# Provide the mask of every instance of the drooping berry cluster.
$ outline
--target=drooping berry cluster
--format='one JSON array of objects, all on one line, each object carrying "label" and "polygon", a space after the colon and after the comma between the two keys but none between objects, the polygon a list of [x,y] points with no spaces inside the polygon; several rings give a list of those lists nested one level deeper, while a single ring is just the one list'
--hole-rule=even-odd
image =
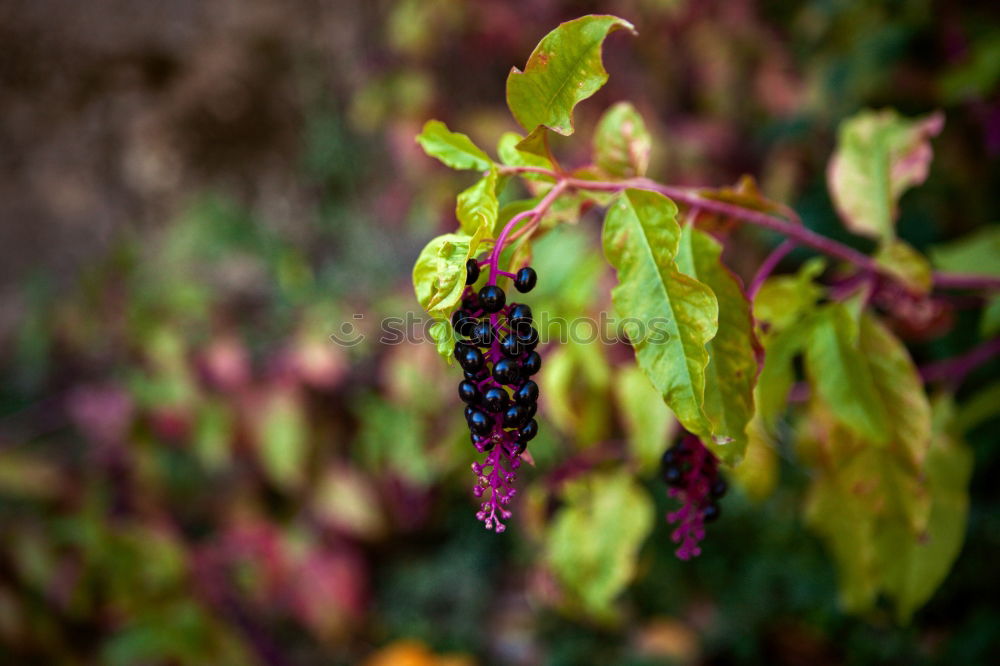
[{"label": "drooping berry cluster", "polygon": [[[479,452],[488,454],[484,462],[471,465],[479,480],[473,494],[484,499],[477,517],[489,528],[503,533],[505,526],[501,523],[512,515],[504,508],[514,496],[513,481],[528,443],[537,433],[538,425],[534,417],[537,410],[538,386],[530,377],[541,369],[541,358],[536,349],[540,337],[533,324],[532,313],[528,305],[506,302],[505,292],[492,281],[477,292],[472,287],[479,278],[480,264],[472,258],[467,264],[467,284],[460,309],[453,315],[452,324],[459,337],[454,353],[466,376],[458,387],[459,398],[466,403],[465,413],[473,444]],[[537,276],[533,269],[526,266],[513,275],[514,287],[523,294],[535,287]]]},{"label": "drooping berry cluster", "polygon": [[682,441],[665,452],[661,461],[662,478],[669,488],[669,496],[680,500],[683,504],[678,510],[668,514],[667,519],[671,524],[678,523],[671,536],[674,542],[679,544],[676,554],[679,559],[687,560],[700,554],[701,550],[698,544],[705,536],[704,524],[717,520],[721,512],[717,501],[727,492],[727,484],[720,474],[718,460],[694,435],[688,435]]}]

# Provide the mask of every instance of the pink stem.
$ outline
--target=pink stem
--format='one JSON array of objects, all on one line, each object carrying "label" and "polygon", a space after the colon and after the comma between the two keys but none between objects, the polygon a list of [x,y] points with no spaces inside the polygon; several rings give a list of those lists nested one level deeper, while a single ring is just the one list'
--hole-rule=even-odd
[{"label": "pink stem", "polygon": [[920,368],[920,373],[923,379],[928,382],[939,381],[946,381],[954,386],[958,386],[970,372],[1000,353],[1000,338],[995,338],[974,348],[963,355],[929,364]]},{"label": "pink stem", "polygon": [[747,292],[747,296],[751,301],[755,297],[760,288],[767,279],[782,260],[796,247],[796,243],[790,239],[786,239],[773,250],[765,259],[761,264],[753,278]]},{"label": "pink stem", "polygon": [[521,220],[528,218],[536,219],[540,218],[556,199],[569,185],[566,180],[560,180],[535,206],[514,216],[507,222],[495,244],[489,258],[490,275],[488,285],[496,285],[500,273],[498,265],[501,254],[512,231]]}]

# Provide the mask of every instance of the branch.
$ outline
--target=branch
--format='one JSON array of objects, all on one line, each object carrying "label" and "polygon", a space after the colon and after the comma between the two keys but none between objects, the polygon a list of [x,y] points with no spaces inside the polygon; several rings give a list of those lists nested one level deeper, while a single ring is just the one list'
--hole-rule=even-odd
[{"label": "branch", "polygon": [[773,250],[765,259],[761,264],[753,278],[747,292],[747,296],[751,301],[755,297],[760,288],[776,267],[796,246],[795,242],[790,239],[786,239]]},{"label": "branch", "polygon": [[960,356],[932,363],[920,368],[920,373],[925,382],[945,381],[956,387],[963,381],[968,374],[1000,353],[1000,338],[995,338],[974,348],[965,354]]}]

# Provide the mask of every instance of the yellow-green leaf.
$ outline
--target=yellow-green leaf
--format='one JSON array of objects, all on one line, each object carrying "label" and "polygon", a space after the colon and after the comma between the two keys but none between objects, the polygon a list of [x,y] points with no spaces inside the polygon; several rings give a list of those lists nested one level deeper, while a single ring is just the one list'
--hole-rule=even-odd
[{"label": "yellow-green leaf", "polygon": [[877,444],[887,445],[890,437],[889,416],[880,397],[871,370],[859,345],[859,325],[843,303],[833,303],[819,310],[811,328],[805,351],[806,368],[811,384],[832,412],[847,426],[863,437]]},{"label": "yellow-green leaf", "polygon": [[843,121],[839,129],[837,147],[828,165],[827,176],[828,185],[835,207],[846,226],[854,232],[880,239],[894,238],[899,198],[910,187],[921,184],[926,178],[933,155],[929,140],[940,132],[944,123],[944,116],[939,112],[916,119],[907,119],[890,109],[879,111],[865,110]]},{"label": "yellow-green leaf", "polygon": [[486,175],[470,187],[458,195],[456,207],[456,216],[459,220],[462,231],[470,236],[475,235],[478,229],[483,226],[487,229],[494,230],[499,210],[499,205],[496,191],[497,187],[498,173],[495,168],[490,168]]},{"label": "yellow-green leaf", "polygon": [[424,248],[415,263],[412,276],[417,300],[429,314],[446,314],[459,302],[465,285],[466,269],[466,261],[474,255],[485,232],[484,228],[480,228],[474,236],[458,234],[445,234],[432,239]]},{"label": "yellow-green leaf", "polygon": [[617,272],[618,283],[611,293],[618,317],[636,325],[626,326],[640,367],[647,375],[684,427],[707,441],[714,436],[713,426],[705,411],[705,372],[709,362],[707,344],[716,334],[718,327],[718,304],[715,295],[709,287],[678,271],[675,262],[681,232],[676,220],[677,208],[673,202],[658,193],[636,190],[624,190],[607,210],[603,232],[603,245],[606,256]]},{"label": "yellow-green leaf", "polygon": [[[552,170],[554,164],[544,155],[539,155],[521,148],[520,144],[526,139],[515,132],[505,132],[500,138],[497,149],[499,157],[505,165],[517,167],[531,167]],[[527,172],[521,174],[525,179],[553,181],[551,177],[541,174]]]},{"label": "yellow-green leaf", "polygon": [[898,239],[892,239],[882,244],[873,258],[885,272],[894,277],[911,291],[917,294],[925,294],[929,292],[932,286],[932,270],[929,260],[907,243]]},{"label": "yellow-green leaf", "polygon": [[553,573],[572,596],[579,600],[585,611],[605,620],[613,616],[613,601],[634,577],[639,548],[652,529],[654,512],[652,501],[625,470],[614,472],[589,474],[568,483],[564,493],[565,505],[555,517],[546,535],[545,558]]},{"label": "yellow-green leaf", "polygon": [[639,368],[634,365],[628,365],[618,372],[614,387],[618,408],[627,436],[630,454],[638,462],[640,471],[648,473],[654,470],[669,442],[675,434],[677,422],[664,404],[660,395]]},{"label": "yellow-green leaf", "polygon": [[625,102],[619,102],[606,111],[599,121],[593,137],[593,147],[594,163],[608,175],[625,178],[645,175],[651,150],[651,138],[642,117],[632,104]]},{"label": "yellow-green leaf", "polygon": [[436,120],[430,120],[425,124],[421,133],[415,138],[428,155],[437,159],[446,165],[454,169],[464,170],[469,169],[484,171],[491,168],[493,162],[486,153],[476,146],[467,135],[450,131],[444,123]]},{"label": "yellow-green leaf", "polygon": [[676,262],[680,271],[707,286],[713,291],[718,301],[718,331],[708,344],[710,360],[706,370],[705,397],[705,411],[713,423],[715,435],[732,441],[721,445],[711,441],[707,442],[714,453],[727,463],[734,464],[742,458],[747,442],[746,428],[754,414],[754,388],[758,374],[757,354],[758,344],[754,333],[750,305],[737,278],[721,262],[722,247],[714,238],[688,224],[682,231]]},{"label": "yellow-green leaf", "polygon": [[572,112],[577,103],[591,96],[607,81],[608,75],[602,64],[602,45],[609,33],[622,28],[635,32],[631,23],[617,17],[604,15],[590,15],[563,23],[544,37],[532,53],[523,72],[514,67],[507,78],[507,104],[520,125],[530,132],[540,125],[564,135],[573,134]]},{"label": "yellow-green leaf", "polygon": [[1000,276],[1000,224],[989,225],[951,242],[934,246],[930,251],[932,262],[937,268],[948,271],[977,275]]}]

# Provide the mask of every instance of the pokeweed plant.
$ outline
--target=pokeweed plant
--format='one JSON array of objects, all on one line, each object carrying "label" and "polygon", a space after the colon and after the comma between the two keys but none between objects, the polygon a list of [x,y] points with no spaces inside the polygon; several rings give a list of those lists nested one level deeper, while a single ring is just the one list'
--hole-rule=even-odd
[{"label": "pokeweed plant", "polygon": [[[430,332],[442,356],[457,358],[465,374],[459,388],[474,446],[486,459],[473,463],[482,522],[499,533],[510,515],[514,478],[535,433],[538,386],[530,377],[539,371],[538,337],[529,305],[507,302],[504,284],[528,293],[537,279],[528,264],[533,241],[592,206],[604,207],[603,252],[618,277],[611,296],[619,320],[639,325],[626,331],[644,380],[623,373],[623,392],[641,404],[637,419],[652,418],[651,394],[660,397],[687,434],[669,450],[665,427],[659,429],[660,473],[680,507],[668,514],[679,559],[698,556],[707,523],[717,518],[727,486],[719,470],[747,480],[767,461],[779,422],[791,421],[797,461],[808,468],[812,480],[804,502],[804,521],[825,541],[838,568],[841,600],[848,611],[865,612],[883,595],[892,599],[902,622],[936,590],[962,547],[972,457],[952,422],[949,393],[968,371],[1000,350],[1000,339],[988,340],[969,354],[920,370],[889,324],[932,328],[947,308],[946,290],[963,290],[985,303],[1000,287],[995,232],[940,250],[939,264],[962,273],[935,271],[928,259],[896,235],[897,204],[904,191],[925,181],[932,156],[930,141],[944,126],[941,113],[910,120],[890,110],[862,112],[844,121],[827,172],[830,195],[847,229],[877,242],[869,255],[811,231],[789,207],[764,198],[748,176],[735,187],[693,188],[664,185],[645,177],[652,142],[641,115],[626,101],[610,107],[595,126],[592,163],[572,168],[562,165],[549,148],[549,136],[574,134],[573,109],[607,82],[601,47],[612,31],[636,32],[630,23],[614,16],[590,15],[562,24],[541,40],[522,71],[514,67],[507,80],[507,105],[526,134],[504,133],[494,159],[465,136],[432,119],[416,139],[427,153],[453,169],[479,171],[482,177],[457,197],[457,231],[431,239],[418,258],[412,275],[418,301],[435,320]],[[651,528],[652,504],[626,472],[604,469],[570,479],[548,536],[546,559],[561,582],[590,610],[600,615],[632,577],[637,550]],[[756,225],[785,236],[746,286],[721,260],[733,230],[740,224]],[[773,275],[780,262],[798,246],[819,253],[795,274]],[[499,194],[514,176],[530,196],[500,206]],[[983,312],[983,338],[997,334],[996,298]],[[924,380],[940,388],[931,399]],[[658,323],[661,335],[643,335]]]}]

